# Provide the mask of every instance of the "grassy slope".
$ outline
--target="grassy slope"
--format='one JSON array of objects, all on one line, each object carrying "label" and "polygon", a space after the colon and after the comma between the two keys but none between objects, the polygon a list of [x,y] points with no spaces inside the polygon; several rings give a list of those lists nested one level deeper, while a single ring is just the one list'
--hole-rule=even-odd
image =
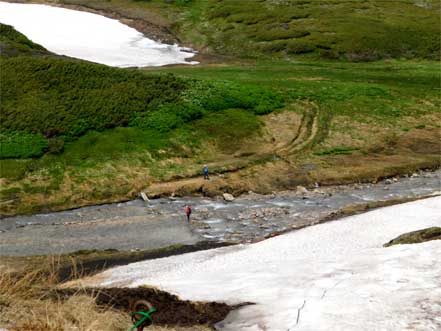
[{"label": "grassy slope", "polygon": [[[436,141],[439,135],[439,63],[427,61],[385,61],[367,64],[361,63],[304,60],[300,61],[262,59],[250,62],[242,59],[222,66],[180,67],[145,70],[145,74],[121,70],[92,68],[142,79],[164,73],[174,73],[174,79],[180,82],[188,82],[197,79],[199,83],[186,89],[189,93],[180,95],[193,100],[214,100],[214,106],[229,99],[225,97],[232,90],[243,91],[240,87],[250,83],[258,85],[267,90],[275,90],[282,94],[289,112],[308,113],[310,103],[318,107],[320,129],[308,149],[287,159],[290,169],[303,163],[313,164],[330,170],[346,164],[348,171],[358,162],[367,164],[366,172],[354,173],[354,181],[364,177],[369,169],[369,162],[387,155],[399,155],[403,163],[422,164],[428,159],[433,166],[434,155],[440,151]],[[67,140],[62,153],[45,155],[38,159],[8,159],[0,161],[2,176],[2,200],[1,209],[3,213],[30,212],[45,209],[58,209],[99,202],[112,201],[133,197],[141,189],[153,182],[198,174],[203,162],[220,160],[225,153],[233,153],[243,147],[242,141],[261,131],[263,121],[253,114],[258,108],[252,105],[253,111],[233,111],[221,106],[222,115],[208,112],[201,118],[181,124],[175,129],[153,132],[142,126],[122,127],[98,132],[93,130],[86,132],[77,139]],[[204,3],[196,1],[190,6],[168,6],[163,1],[135,2],[116,0],[111,2],[92,1],[87,4],[131,12],[136,9],[137,16],[143,16],[142,8],[161,12],[166,8],[171,16],[182,15],[189,10],[196,13],[206,10]],[[243,191],[252,184],[253,189],[264,191],[288,185],[285,179],[279,179],[267,186],[258,184],[266,180],[258,174],[249,172],[249,182],[240,184]],[[181,38],[193,39],[187,34],[195,17],[180,21]],[[212,89],[206,89],[215,80],[227,81],[215,87],[218,97],[213,99]],[[381,169],[391,166],[392,159],[379,166],[376,176],[381,176]],[[300,169],[300,177],[290,182],[299,183],[306,180]],[[162,114],[169,123],[167,106]],[[258,103],[268,106],[264,96]],[[222,190],[234,184],[225,182]],[[155,122],[160,130],[164,121]],[[53,100],[60,98],[60,94],[55,94]],[[11,64],[21,59],[12,59]],[[336,179],[341,174],[336,170]],[[278,169],[282,175],[286,170]],[[255,138],[255,145],[261,141]],[[82,66],[76,61],[74,66]]]},{"label": "grassy slope", "polygon": [[[208,0],[174,1],[154,0],[142,1],[120,0],[107,1],[97,0],[61,0],[66,4],[78,4],[101,10],[114,11],[125,16],[152,21],[170,29],[184,42],[210,53],[250,57],[272,56],[283,57],[296,57],[300,56],[310,58],[341,59],[353,61],[376,60],[384,58],[417,58],[440,59],[439,29],[440,25],[439,18],[440,2],[435,0],[286,0],[282,1],[266,0],[239,1],[235,0]],[[153,17],[152,13],[168,18],[168,23]]]},{"label": "grassy slope", "polygon": [[3,24],[0,24],[0,53],[2,57],[7,57],[21,55],[37,55],[50,54],[42,46],[34,43],[22,34],[18,32],[11,26]]}]

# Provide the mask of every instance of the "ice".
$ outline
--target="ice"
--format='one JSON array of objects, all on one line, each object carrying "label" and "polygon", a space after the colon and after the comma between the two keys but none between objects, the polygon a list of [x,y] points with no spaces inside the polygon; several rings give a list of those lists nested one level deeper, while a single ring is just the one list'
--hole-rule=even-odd
[{"label": "ice", "polygon": [[194,54],[175,45],[166,45],[144,37],[141,33],[117,21],[100,15],[44,5],[32,4],[17,4],[0,2],[0,22],[14,27],[34,42],[39,44],[54,53],[117,67],[133,67],[156,66],[184,63],[193,64],[198,62],[187,62],[186,59],[191,58]]},{"label": "ice", "polygon": [[384,249],[383,244],[403,233],[433,226],[441,226],[441,196],[399,205],[378,209],[364,214],[306,228],[251,245],[239,245],[132,264],[107,271],[90,280],[88,285],[129,286],[153,285],[179,295],[182,299],[219,301],[235,304],[242,302],[252,302],[256,303],[233,312],[217,326],[223,330],[270,330],[274,331],[299,330],[441,330],[441,320],[434,317],[441,316],[441,262],[441,241],[437,240],[419,244],[394,246]]}]

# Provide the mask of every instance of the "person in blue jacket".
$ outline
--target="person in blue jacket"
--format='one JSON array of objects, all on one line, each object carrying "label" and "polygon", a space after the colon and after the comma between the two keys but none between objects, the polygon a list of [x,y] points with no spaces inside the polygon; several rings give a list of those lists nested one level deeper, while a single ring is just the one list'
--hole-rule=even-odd
[{"label": "person in blue jacket", "polygon": [[209,172],[208,167],[206,164],[203,169],[204,177],[204,179],[209,180]]}]

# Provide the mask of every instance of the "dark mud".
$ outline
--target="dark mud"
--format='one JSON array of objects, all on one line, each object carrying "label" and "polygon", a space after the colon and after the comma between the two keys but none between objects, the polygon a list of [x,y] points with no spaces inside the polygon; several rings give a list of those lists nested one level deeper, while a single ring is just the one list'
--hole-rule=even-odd
[{"label": "dark mud", "polygon": [[54,291],[50,294],[55,298],[66,299],[73,295],[84,294],[94,297],[98,305],[109,307],[127,312],[130,312],[134,302],[141,300],[146,300],[151,303],[156,310],[152,315],[153,321],[155,325],[164,326],[176,326],[213,325],[226,318],[227,314],[232,310],[236,308],[223,303],[211,302],[194,302],[181,300],[175,295],[154,288],[142,287],[137,288],[111,288],[99,289],[95,288],[75,289],[62,289]]},{"label": "dark mud", "polygon": [[194,245],[180,245],[153,250],[134,252],[120,252],[116,250],[81,252],[81,251],[72,253],[68,256],[75,257],[68,263],[66,263],[57,270],[58,281],[64,282],[79,276],[90,276],[112,267],[125,265],[136,262],[161,258],[205,250],[231,245],[227,243],[200,242]]}]

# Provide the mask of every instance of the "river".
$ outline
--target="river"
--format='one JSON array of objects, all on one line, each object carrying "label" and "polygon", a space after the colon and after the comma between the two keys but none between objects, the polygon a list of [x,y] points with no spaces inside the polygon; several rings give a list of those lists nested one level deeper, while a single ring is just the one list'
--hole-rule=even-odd
[{"label": "river", "polygon": [[[14,256],[67,253],[82,249],[103,249],[136,250],[153,249],[178,244],[195,244],[202,241],[242,243],[256,241],[293,229],[314,224],[345,208],[377,202],[396,201],[402,199],[415,199],[439,193],[441,186],[441,169],[433,172],[420,172],[408,177],[390,179],[374,184],[359,184],[323,187],[307,190],[278,192],[270,195],[261,195],[253,193],[245,194],[230,202],[226,202],[221,198],[192,197],[155,199],[148,202],[139,199],[128,202],[86,207],[54,213],[18,216],[6,218],[0,221],[0,256]],[[187,224],[183,207],[188,204],[193,207],[192,224]]]}]

